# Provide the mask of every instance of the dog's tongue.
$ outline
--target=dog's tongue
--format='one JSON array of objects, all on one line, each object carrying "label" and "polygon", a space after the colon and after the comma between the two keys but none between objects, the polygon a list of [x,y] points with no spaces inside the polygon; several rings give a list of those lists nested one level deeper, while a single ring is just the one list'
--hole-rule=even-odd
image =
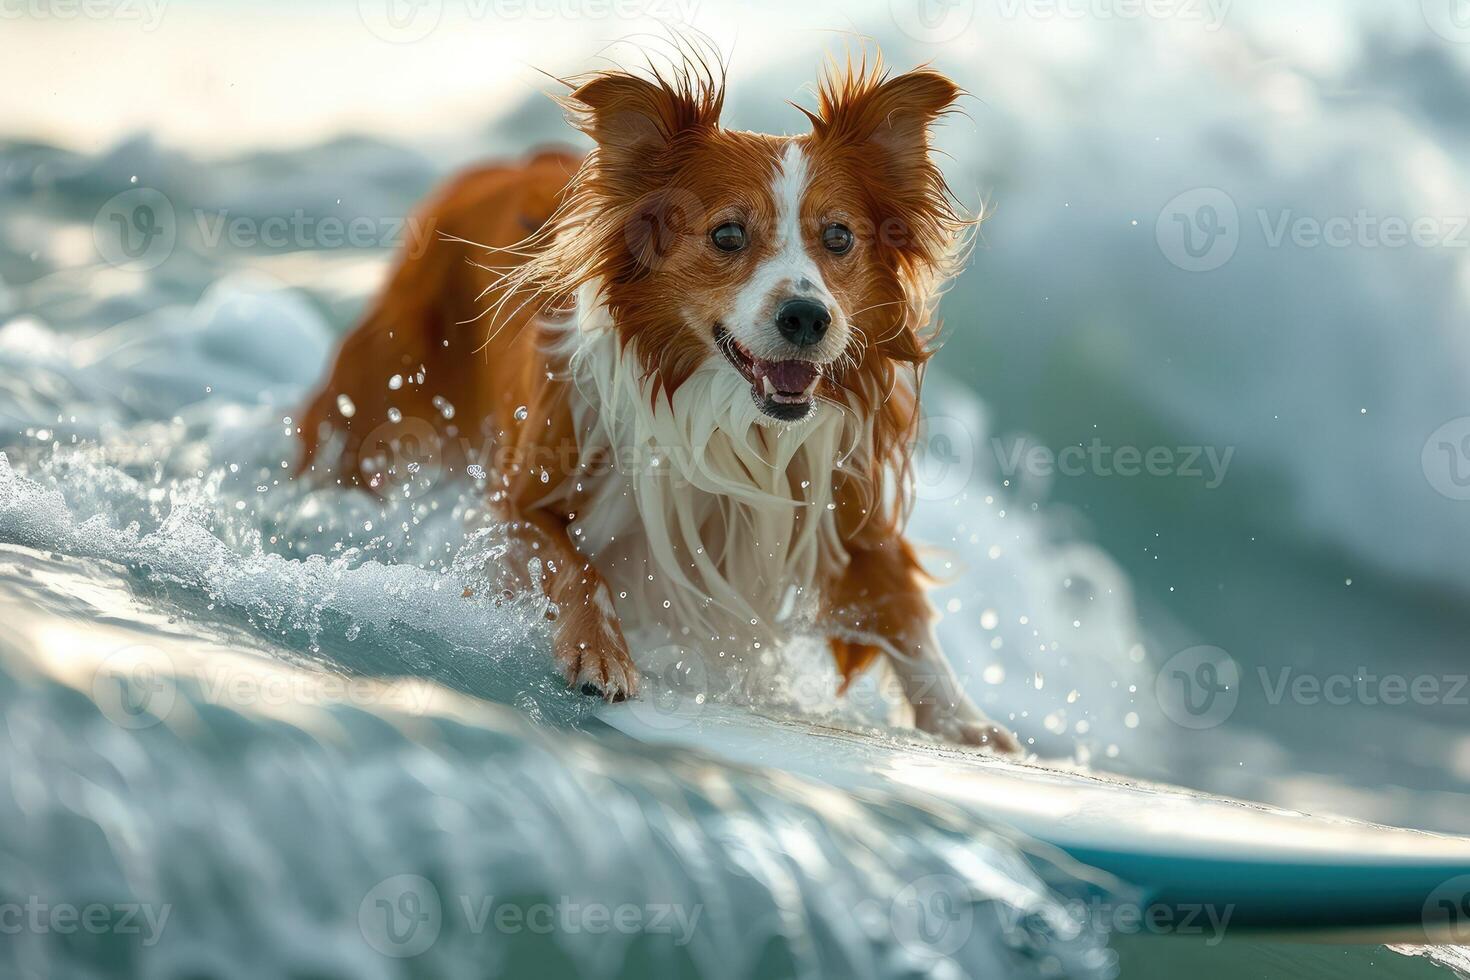
[{"label": "dog's tongue", "polygon": [[754,363],[754,375],[758,384],[763,384],[767,378],[776,392],[788,395],[802,395],[810,389],[819,376],[818,366],[812,362],[799,360],[767,361],[757,359]]}]

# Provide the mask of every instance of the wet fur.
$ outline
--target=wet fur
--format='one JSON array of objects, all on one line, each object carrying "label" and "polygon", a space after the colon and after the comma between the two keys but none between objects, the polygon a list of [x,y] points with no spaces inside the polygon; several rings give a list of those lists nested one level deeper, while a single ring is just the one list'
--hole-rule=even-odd
[{"label": "wet fur", "polygon": [[[560,102],[596,146],[587,156],[553,150],[461,175],[425,207],[424,219],[441,239],[402,260],[380,298],[339,350],[330,376],[304,412],[302,467],[351,485],[381,486],[395,443],[414,439],[419,454],[450,470],[468,464],[463,445],[493,444],[500,465],[491,480],[514,535],[538,552],[550,573],[544,585],[557,610],[554,653],[569,681],[617,697],[634,695],[638,681],[620,624],[636,604],[614,599],[606,574],[639,581],[584,555],[589,508],[611,528],[618,495],[607,488],[624,475],[604,457],[617,452],[616,436],[593,438],[599,416],[628,408],[589,400],[578,354],[590,349],[589,316],[603,316],[611,345],[598,346],[601,369],[625,373],[652,420],[679,409],[680,397],[722,364],[709,335],[768,250],[775,209],[770,190],[787,149],[798,146],[810,173],[801,213],[803,224],[838,215],[857,235],[854,253],[838,257],[814,250],[824,283],[850,319],[853,338],[819,383],[820,409],[848,434],[841,461],[807,501],[797,452],[769,487],[777,497],[813,506],[788,518],[793,541],[812,520],[824,522],[811,561],[770,571],[774,578],[808,568],[812,581],[794,582],[826,629],[838,668],[847,681],[885,653],[895,665],[920,719],[962,706],[958,726],[922,725],[954,740],[1015,746],[964,699],[935,645],[923,570],[903,531],[910,505],[908,451],[916,429],[922,369],[932,354],[937,291],[960,263],[973,223],[956,206],[929,152],[929,128],[961,94],[952,81],[927,68],[892,77],[877,63],[832,65],[818,87],[809,136],[779,137],[721,129],[723,77],[700,61],[689,61],[680,71],[637,75],[610,70],[575,80]],[[752,245],[737,257],[710,249],[707,230],[734,213],[750,228]],[[735,441],[759,454],[819,423],[736,432]],[[740,548],[740,519],[716,500],[718,548]],[[759,638],[779,630],[769,608],[761,607]],[[390,392],[384,379],[399,372],[414,382]],[[436,394],[456,406],[452,422],[435,407]],[[343,394],[355,409],[348,418],[338,408]]]}]

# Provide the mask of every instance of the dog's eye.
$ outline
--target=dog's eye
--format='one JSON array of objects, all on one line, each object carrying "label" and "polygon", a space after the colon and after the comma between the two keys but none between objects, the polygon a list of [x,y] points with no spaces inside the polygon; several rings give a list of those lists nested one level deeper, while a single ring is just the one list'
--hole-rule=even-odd
[{"label": "dog's eye", "polygon": [[716,227],[711,233],[711,239],[716,247],[724,252],[731,253],[741,250],[745,247],[747,239],[745,227],[732,221]]},{"label": "dog's eye", "polygon": [[850,250],[854,242],[854,236],[850,229],[839,223],[832,223],[825,227],[822,233],[822,240],[825,247],[834,254],[844,254]]}]

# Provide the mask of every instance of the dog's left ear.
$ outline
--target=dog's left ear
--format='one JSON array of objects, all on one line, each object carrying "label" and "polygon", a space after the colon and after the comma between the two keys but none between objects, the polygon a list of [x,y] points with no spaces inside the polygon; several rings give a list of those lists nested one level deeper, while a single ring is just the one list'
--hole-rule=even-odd
[{"label": "dog's left ear", "polygon": [[876,349],[892,359],[919,364],[930,354],[923,332],[930,317],[937,286],[956,271],[956,257],[972,223],[956,211],[947,185],[930,152],[930,131],[934,122],[952,108],[962,90],[938,71],[924,68],[888,78],[879,66],[848,67],[829,72],[818,87],[818,112],[805,112],[813,124],[813,146],[816,153],[829,152],[847,157],[866,188],[876,225],[873,242],[890,254],[901,294],[887,311],[895,326],[884,328]]},{"label": "dog's left ear", "polygon": [[831,73],[818,85],[818,112],[803,111],[813,123],[813,137],[818,143],[861,147],[881,183],[896,188],[929,182],[934,172],[929,157],[931,124],[952,108],[962,90],[943,74],[926,67],[893,77],[885,77],[878,68],[871,71],[848,68],[845,73]]}]

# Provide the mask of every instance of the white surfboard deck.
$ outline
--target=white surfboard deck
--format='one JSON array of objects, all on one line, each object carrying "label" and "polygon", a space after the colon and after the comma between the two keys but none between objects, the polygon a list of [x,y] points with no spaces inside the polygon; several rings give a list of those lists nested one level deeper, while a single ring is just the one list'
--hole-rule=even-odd
[{"label": "white surfboard deck", "polygon": [[1351,942],[1470,942],[1470,838],[1447,836],[1335,818],[1326,818],[1046,763],[1016,763],[957,748],[764,717],[739,708],[714,704],[673,711],[633,702],[608,706],[597,717],[613,728],[641,742],[689,747],[733,763],[778,769],[847,790],[878,789],[934,797],[1053,847],[1138,889],[1142,903],[1182,910],[1203,907],[1231,910],[1231,929],[1271,931],[1303,938]]}]

